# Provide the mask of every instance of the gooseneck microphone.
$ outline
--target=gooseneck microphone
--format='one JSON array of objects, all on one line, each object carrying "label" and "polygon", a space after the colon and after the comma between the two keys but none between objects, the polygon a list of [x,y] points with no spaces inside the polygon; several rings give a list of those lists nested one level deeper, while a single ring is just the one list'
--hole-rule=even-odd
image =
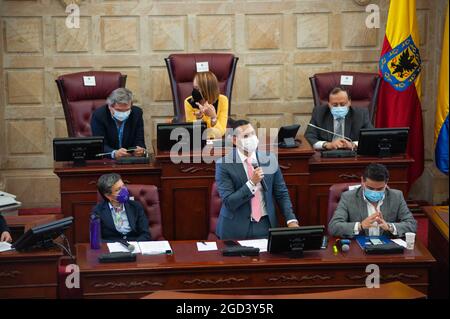
[{"label": "gooseneck microphone", "polygon": [[349,138],[343,135],[335,133],[332,131],[327,130],[310,123],[307,123],[309,124],[307,125],[320,130],[342,138],[351,142],[352,143],[354,142]]},{"label": "gooseneck microphone", "polygon": [[[264,191],[267,191],[267,185],[265,181],[264,176],[260,182],[262,187]],[[257,159],[254,159],[253,157],[252,161],[252,165],[254,169],[257,169],[259,166]]]},{"label": "gooseneck microphone", "polygon": [[122,239],[118,239],[118,242],[124,246],[124,247],[128,249],[128,251],[133,252],[135,250],[135,246],[126,241],[127,240]]}]

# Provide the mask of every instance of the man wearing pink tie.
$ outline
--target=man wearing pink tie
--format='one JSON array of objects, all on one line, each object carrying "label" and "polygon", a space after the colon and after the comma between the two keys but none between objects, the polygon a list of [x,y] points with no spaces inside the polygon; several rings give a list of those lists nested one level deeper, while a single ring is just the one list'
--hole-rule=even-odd
[{"label": "man wearing pink tie", "polygon": [[245,120],[239,120],[234,123],[235,129],[233,137],[234,148],[224,157],[216,162],[216,182],[218,191],[222,201],[222,205],[216,229],[217,236],[221,239],[240,239],[267,238],[269,228],[278,227],[277,219],[274,202],[278,204],[287,222],[288,227],[298,227],[298,222],[294,213],[286,185],[274,154],[257,151],[258,141],[255,131],[251,124]]}]

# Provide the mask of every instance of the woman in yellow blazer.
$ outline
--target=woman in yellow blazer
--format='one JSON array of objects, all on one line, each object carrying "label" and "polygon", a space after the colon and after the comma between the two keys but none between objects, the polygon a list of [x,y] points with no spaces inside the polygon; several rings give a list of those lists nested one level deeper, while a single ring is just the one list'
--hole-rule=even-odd
[{"label": "woman in yellow blazer", "polygon": [[202,120],[207,124],[208,132],[208,138],[222,138],[224,135],[226,130],[228,117],[228,98],[220,93],[219,88],[218,81],[215,75],[210,71],[196,73],[193,82],[193,88],[192,95],[185,99],[184,103],[186,119],[187,122],[193,122],[198,120]]}]

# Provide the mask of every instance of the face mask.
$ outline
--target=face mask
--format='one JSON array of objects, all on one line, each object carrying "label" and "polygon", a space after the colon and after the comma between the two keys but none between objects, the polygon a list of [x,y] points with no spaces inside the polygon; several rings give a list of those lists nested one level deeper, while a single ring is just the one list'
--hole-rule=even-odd
[{"label": "face mask", "polygon": [[367,200],[374,203],[383,200],[383,199],[385,195],[385,191],[376,191],[365,188],[364,189],[364,195]]},{"label": "face mask", "polygon": [[131,110],[127,110],[129,111],[122,112],[118,111],[114,111],[113,117],[117,120],[121,122],[127,120],[131,112]]},{"label": "face mask", "polygon": [[198,89],[194,88],[192,91],[192,97],[195,103],[196,102],[201,102],[199,101],[203,100],[203,97],[201,93]]},{"label": "face mask", "polygon": [[257,147],[258,147],[259,141],[256,135],[253,135],[253,136],[246,138],[239,139],[239,144],[241,148],[251,154],[256,151]]},{"label": "face mask", "polygon": [[129,193],[128,189],[124,186],[123,186],[118,193],[116,197],[116,199],[119,203],[123,204],[127,202],[129,199]]},{"label": "face mask", "polygon": [[335,119],[345,118],[349,110],[349,106],[339,106],[337,107],[331,107],[331,112],[333,116],[334,120]]}]

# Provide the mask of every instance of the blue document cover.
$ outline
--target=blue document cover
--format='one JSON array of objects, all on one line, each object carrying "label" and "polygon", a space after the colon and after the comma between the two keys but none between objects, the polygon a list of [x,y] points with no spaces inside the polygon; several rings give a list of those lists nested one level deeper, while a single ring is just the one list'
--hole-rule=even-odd
[{"label": "blue document cover", "polygon": [[359,236],[355,236],[355,238],[361,248],[364,250],[366,246],[371,245],[372,245],[370,239],[378,239],[383,243],[381,244],[386,244],[392,241],[390,239],[389,237],[384,235],[382,236],[369,236],[357,235]]}]

